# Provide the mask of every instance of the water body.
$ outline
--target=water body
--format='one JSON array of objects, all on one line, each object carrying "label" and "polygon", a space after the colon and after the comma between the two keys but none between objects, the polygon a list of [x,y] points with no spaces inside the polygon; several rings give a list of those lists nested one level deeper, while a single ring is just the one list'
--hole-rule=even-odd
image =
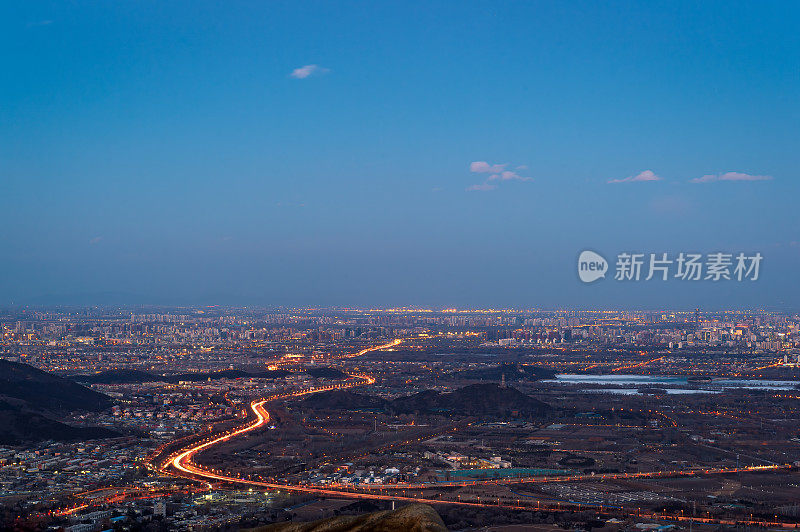
[{"label": "water body", "polygon": [[[604,393],[622,395],[652,395],[640,392],[637,388],[592,388],[580,390],[584,393]],[[721,393],[721,390],[688,389],[675,389],[665,388],[665,394],[714,394]]]},{"label": "water body", "polygon": [[660,376],[617,374],[587,375],[577,374],[558,374],[555,379],[544,380],[541,382],[559,384],[585,386],[582,391],[594,393],[604,392],[622,394],[634,394],[639,393],[637,388],[641,386],[656,386],[665,388],[667,393],[674,394],[701,393],[718,393],[724,390],[735,389],[749,389],[771,391],[794,390],[800,381],[767,380],[763,379],[715,379],[710,383],[689,383],[687,376]]}]

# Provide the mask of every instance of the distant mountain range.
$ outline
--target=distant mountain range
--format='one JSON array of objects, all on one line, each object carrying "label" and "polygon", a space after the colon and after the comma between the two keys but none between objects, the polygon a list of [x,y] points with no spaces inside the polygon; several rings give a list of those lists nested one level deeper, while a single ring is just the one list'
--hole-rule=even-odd
[{"label": "distant mountain range", "polygon": [[[117,384],[151,382],[160,382],[177,383],[182,381],[191,382],[196,382],[226,378],[230,379],[243,378],[264,378],[269,379],[282,378],[294,373],[281,369],[272,370],[250,371],[234,369],[229,369],[218,371],[185,373],[169,375],[163,375],[137,370],[125,369],[123,370],[110,370],[90,375],[74,375],[67,377],[72,381],[89,384]],[[347,377],[347,374],[336,368],[328,367],[312,367],[302,371],[315,378],[341,379]]]},{"label": "distant mountain range", "polygon": [[108,429],[97,427],[74,427],[52,419],[58,416],[77,411],[99,411],[109,407],[114,403],[109,397],[84,387],[76,383],[45,372],[28,365],[0,359],[0,444],[14,444],[26,441],[35,441],[51,439],[62,441],[111,437],[119,434]]},{"label": "distant mountain range", "polygon": [[488,415],[505,417],[515,415],[526,417],[543,415],[552,410],[550,406],[513,388],[504,388],[496,384],[473,384],[449,393],[428,390],[389,401],[381,398],[342,390],[335,390],[312,395],[302,400],[301,404],[305,407],[316,409],[345,410],[381,410],[397,414],[408,413],[451,413],[474,416]]},{"label": "distant mountain range", "polygon": [[285,370],[267,370],[255,372],[250,372],[242,370],[231,369],[209,372],[198,372],[167,375],[163,375],[136,370],[110,370],[90,375],[74,375],[67,377],[71,380],[82,383],[91,384],[117,384],[151,382],[161,382],[176,383],[184,381],[189,382],[196,382],[226,378],[232,379],[239,378],[282,378],[292,373]]}]

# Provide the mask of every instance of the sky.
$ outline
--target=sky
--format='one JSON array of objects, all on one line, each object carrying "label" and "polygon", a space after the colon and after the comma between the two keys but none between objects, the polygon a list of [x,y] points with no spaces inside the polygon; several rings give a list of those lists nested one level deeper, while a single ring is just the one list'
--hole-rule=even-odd
[{"label": "sky", "polygon": [[[562,308],[799,308],[800,216],[796,207],[800,196],[800,4],[789,2],[473,2],[467,1],[287,2],[29,2],[0,3],[0,304],[93,302],[107,303]],[[577,276],[577,256],[586,248],[602,254],[613,269],[618,253],[762,253],[757,281],[614,281],[613,274],[587,285]]]}]

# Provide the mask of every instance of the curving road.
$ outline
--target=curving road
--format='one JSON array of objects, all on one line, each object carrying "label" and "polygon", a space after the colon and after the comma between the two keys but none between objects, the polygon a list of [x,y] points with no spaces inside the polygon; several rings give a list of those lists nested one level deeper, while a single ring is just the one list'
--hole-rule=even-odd
[{"label": "curving road", "polygon": [[[167,464],[176,470],[186,474],[198,476],[202,478],[227,481],[238,481],[239,479],[218,474],[199,467],[192,463],[192,457],[202,451],[236,437],[264,426],[270,420],[270,413],[264,409],[264,405],[271,401],[301,396],[336,389],[345,389],[375,382],[375,378],[369,375],[351,374],[348,382],[332,385],[309,388],[289,393],[279,394],[251,402],[250,407],[256,417],[255,421],[234,430],[196,442],[169,460]],[[340,359],[358,357],[370,352],[393,347],[400,344],[402,340],[396,339],[388,343],[363,349],[355,353],[338,357]],[[281,485],[274,485],[278,487],[289,487]],[[162,465],[161,470],[166,470]]]},{"label": "curving road", "polygon": [[228,481],[233,479],[234,481],[239,480],[231,477],[216,475],[208,470],[202,469],[193,464],[191,460],[194,455],[206,449],[229,440],[238,436],[257,429],[265,425],[270,420],[270,413],[264,409],[264,405],[271,401],[289,398],[336,389],[344,389],[365,384],[372,384],[376,381],[373,377],[365,375],[350,375],[356,382],[311,388],[291,393],[276,395],[250,402],[250,408],[255,415],[256,420],[242,427],[196,443],[181,452],[167,463],[181,472],[199,476],[204,478]]},{"label": "curving road", "polygon": [[[250,403],[250,408],[255,416],[255,420],[235,429],[194,443],[172,455],[157,468],[162,472],[175,474],[197,480],[228,482],[270,489],[280,489],[317,495],[342,498],[385,500],[482,507],[496,507],[508,509],[530,510],[534,507],[529,504],[500,504],[500,498],[490,497],[491,502],[481,501],[479,496],[472,500],[447,500],[422,497],[422,490],[445,487],[471,486],[482,484],[508,484],[526,482],[564,482],[584,480],[648,478],[726,474],[738,472],[776,470],[790,468],[782,465],[754,466],[732,469],[695,469],[624,474],[582,475],[551,477],[520,477],[469,481],[359,486],[360,491],[350,491],[354,487],[337,485],[338,490],[327,487],[258,481],[232,476],[221,471],[204,468],[193,462],[193,457],[202,451],[262,427],[270,421],[270,415],[264,406],[270,402],[335,389],[343,389],[374,383],[375,379],[369,375],[352,374],[348,380],[340,384],[309,388],[259,399]],[[745,523],[753,525],[789,528],[800,528],[797,524],[754,520],[744,521],[639,512],[640,517],[686,522],[690,521],[719,524],[733,525]],[[395,340],[389,343],[364,349],[359,352],[339,357],[340,359],[356,357],[400,344],[402,340]],[[537,501],[536,507],[550,511],[575,511],[566,505],[546,506]],[[389,495],[372,490],[403,491],[403,495]],[[420,497],[406,496],[405,490],[420,490]],[[622,513],[630,514],[630,510]]]},{"label": "curving road", "polygon": [[[544,479],[540,477],[504,479],[451,483],[415,484],[375,486],[375,488],[385,490],[403,490],[404,495],[393,495],[381,493],[351,491],[313,486],[266,482],[235,477],[216,470],[202,468],[191,461],[192,456],[205,449],[249,431],[257,429],[267,423],[270,417],[264,406],[268,401],[323,391],[337,386],[320,387],[288,394],[283,394],[252,402],[250,406],[256,417],[255,421],[229,433],[198,443],[169,460],[167,464],[190,478],[228,482],[270,489],[280,489],[338,498],[384,500],[478,507],[492,507],[513,510],[533,510],[533,504],[522,504],[518,498],[516,504],[501,504],[498,497],[484,497],[484,502],[478,497],[474,500],[448,500],[422,497],[422,490],[446,486],[461,486],[539,481],[558,481],[562,482],[590,478],[632,478],[670,476],[686,476],[730,473],[740,471],[759,471],[780,469],[785,466],[755,466],[737,469],[712,469],[629,474],[559,477]],[[784,528],[800,528],[799,524],[751,520],[747,521],[660,514],[652,512],[637,512],[638,517],[676,521],[731,525],[744,524]],[[568,505],[543,505],[537,500],[536,509],[559,512],[575,511]],[[375,381],[371,377],[357,376],[366,382],[337,387],[350,387]],[[405,490],[420,490],[420,497],[406,496]],[[631,514],[630,510],[623,509],[622,514]],[[613,508],[606,507],[607,512]],[[592,506],[584,503],[584,507]]]}]

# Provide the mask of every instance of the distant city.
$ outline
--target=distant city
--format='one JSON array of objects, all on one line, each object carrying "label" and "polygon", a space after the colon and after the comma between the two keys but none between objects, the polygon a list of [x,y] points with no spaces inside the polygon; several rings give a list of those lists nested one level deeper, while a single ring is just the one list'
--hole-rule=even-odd
[{"label": "distant city", "polygon": [[2,343],[0,382],[0,478],[3,524],[13,528],[61,527],[70,531],[148,527],[167,530],[225,529],[352,514],[414,502],[433,504],[447,527],[531,523],[578,527],[599,520],[611,527],[674,525],[712,528],[740,524],[784,528],[798,520],[797,473],[800,459],[800,316],[768,312],[636,311],[595,310],[232,308],[16,308],[0,311]]}]

